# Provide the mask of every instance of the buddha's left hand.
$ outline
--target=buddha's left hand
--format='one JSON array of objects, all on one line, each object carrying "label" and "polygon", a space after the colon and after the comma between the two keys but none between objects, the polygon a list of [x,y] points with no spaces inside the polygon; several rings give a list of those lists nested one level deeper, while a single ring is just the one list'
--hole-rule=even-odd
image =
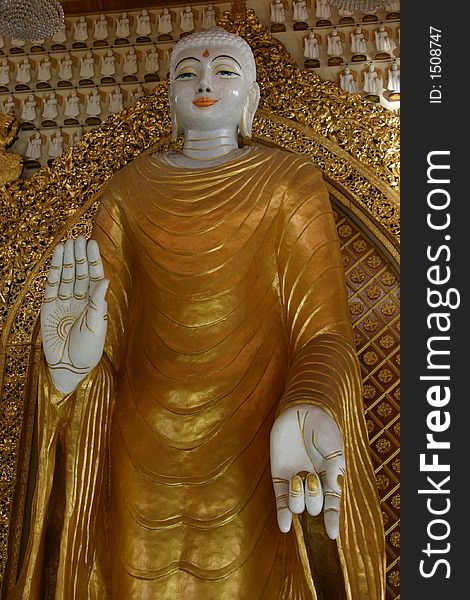
[{"label": "buddha's left hand", "polygon": [[323,510],[326,530],[330,538],[334,540],[338,536],[342,485],[345,472],[345,463],[342,439],[338,426],[332,417],[320,407],[304,404],[290,407],[276,419],[271,432],[271,470],[276,501],[278,523],[282,532],[288,532],[291,527],[293,513],[299,514],[305,510],[312,515],[317,515]]}]

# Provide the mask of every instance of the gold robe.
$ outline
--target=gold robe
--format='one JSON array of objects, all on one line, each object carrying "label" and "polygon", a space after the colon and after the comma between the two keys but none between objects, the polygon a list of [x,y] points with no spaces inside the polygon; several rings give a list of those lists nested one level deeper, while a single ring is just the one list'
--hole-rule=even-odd
[{"label": "gold robe", "polygon": [[[55,559],[48,561],[57,600],[90,598],[180,600],[312,600],[316,597],[298,522],[289,534],[279,532],[269,464],[269,435],[276,414],[300,402],[320,405],[334,416],[343,434],[347,466],[338,547],[348,600],[380,600],[385,596],[384,535],[367,443],[360,382],[347,307],[344,276],[332,211],[320,172],[303,158],[277,150],[256,147],[239,159],[212,168],[189,170],[169,166],[163,157],[142,156],[114,176],[104,193],[92,236],[99,243],[110,285],[108,294],[109,322],[105,358],[71,397],[61,398],[52,388],[43,369],[40,385],[40,457],[29,544],[17,597],[31,600],[44,594],[44,556],[49,551],[46,512],[62,498],[60,547]],[[57,475],[56,447],[60,448],[61,477]]]}]

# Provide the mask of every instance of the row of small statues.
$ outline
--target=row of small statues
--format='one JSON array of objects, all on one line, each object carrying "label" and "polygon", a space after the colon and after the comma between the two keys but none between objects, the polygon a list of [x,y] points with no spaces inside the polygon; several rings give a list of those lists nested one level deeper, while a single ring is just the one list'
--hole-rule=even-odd
[{"label": "row of small statues", "polygon": [[[306,0],[293,0],[292,5],[292,17],[294,22],[307,22],[310,18],[310,11]],[[272,23],[284,23],[287,19],[286,3],[282,0],[273,0],[270,4],[270,18]],[[330,0],[316,0],[315,5],[315,17],[320,20],[325,19],[330,19],[332,16],[332,8]],[[400,10],[400,4],[399,0],[391,0],[385,4],[385,10],[389,12],[396,12]],[[338,15],[341,17],[352,17],[356,12],[346,8],[338,8]],[[377,10],[367,11],[367,14],[375,14]]]},{"label": "row of small statues", "polygon": [[[326,41],[327,45],[326,52],[328,56],[340,56],[344,53],[345,35],[334,27],[331,32],[326,37]],[[350,33],[350,49],[352,54],[367,54],[368,50],[368,32],[362,30],[361,26],[357,25],[355,31]],[[389,32],[382,23],[374,32],[374,44],[376,52],[383,52],[387,53],[391,52],[394,43]],[[318,59],[320,55],[321,37],[316,35],[312,29],[304,40],[304,57],[309,58]]]},{"label": "row of small statues", "polygon": [[[65,136],[60,130],[54,131],[51,136],[46,136],[37,131],[28,138],[25,154],[26,158],[31,161],[40,161],[45,157],[52,159],[56,158],[64,153],[67,148],[79,142],[83,139],[83,130],[80,128],[71,135]],[[47,152],[44,156],[44,148],[47,144]],[[71,144],[67,144],[66,136]]]},{"label": "row of small statues", "polygon": [[[136,36],[150,36],[152,32],[152,15],[144,8],[134,19],[125,12],[115,18],[102,14],[91,21],[84,16],[80,16],[77,21],[69,21],[69,30],[66,21],[59,30],[51,39],[52,43],[64,44],[70,39],[74,42],[86,43],[91,39],[98,41],[107,41],[113,31],[116,38],[128,39],[134,32]],[[188,6],[179,13],[179,31],[189,33],[196,30],[197,12]],[[173,32],[175,16],[168,8],[164,8],[158,17],[157,33],[161,35],[169,35]],[[208,29],[215,26],[219,11],[210,3],[202,12],[201,29]],[[12,46],[25,46],[25,41],[14,38],[9,41]],[[44,44],[45,39],[39,39],[32,42],[40,45]],[[4,46],[4,40],[0,35],[0,48]]]},{"label": "row of small statues", "polygon": [[[76,119],[83,113],[90,117],[99,117],[103,112],[103,102],[107,102],[107,112],[112,115],[125,109],[125,95],[119,85],[113,87],[107,92],[94,87],[86,94],[79,94],[74,88],[65,96],[58,95],[53,90],[39,100],[34,94],[28,94],[24,99],[17,101],[10,93],[1,104],[2,113],[14,112],[16,117],[23,122],[34,122],[38,117],[39,109],[43,121],[55,121],[59,114],[59,109],[63,103],[63,114],[65,118]],[[128,95],[130,105],[145,95],[145,90],[140,82]]]},{"label": "row of small statues", "polygon": [[[132,45],[123,56],[117,56],[113,50],[109,49],[101,56],[88,49],[78,60],[78,76],[82,79],[91,79],[96,76],[95,67],[99,65],[99,75],[104,76],[112,76],[116,74],[117,65],[122,57],[122,75],[135,75],[139,70],[141,65],[146,73],[159,73],[161,56],[156,46],[152,46],[140,55]],[[16,83],[27,84],[34,80],[46,83],[56,76],[60,80],[71,81],[74,77],[74,61],[71,54],[67,52],[62,57],[51,60],[50,56],[46,54],[41,60],[37,61],[36,65],[26,56],[12,66],[7,57],[0,57],[0,86],[9,86],[14,76]]]},{"label": "row of small statues", "polygon": [[[362,91],[367,94],[380,95],[384,87],[384,83],[382,80],[380,71],[377,71],[373,63],[371,63],[366,71],[362,72]],[[359,75],[357,72],[351,70],[348,64],[340,75],[339,79],[340,87],[345,91],[349,93],[356,94],[360,92],[358,81]],[[385,89],[393,93],[400,93],[400,69],[395,61],[386,72],[386,82]]]}]

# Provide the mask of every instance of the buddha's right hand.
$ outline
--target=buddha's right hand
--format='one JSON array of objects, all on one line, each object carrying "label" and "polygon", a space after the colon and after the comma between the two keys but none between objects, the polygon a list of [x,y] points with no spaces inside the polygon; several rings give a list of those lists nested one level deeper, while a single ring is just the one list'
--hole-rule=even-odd
[{"label": "buddha's right hand", "polygon": [[68,239],[65,244],[58,244],[54,250],[45,291],[45,298],[41,310],[41,329],[43,348],[50,375],[57,390],[64,394],[74,391],[79,384],[98,363],[103,353],[107,324],[107,306],[105,295],[110,280],[105,279],[98,244],[92,240],[88,242],[81,236],[74,240]]}]

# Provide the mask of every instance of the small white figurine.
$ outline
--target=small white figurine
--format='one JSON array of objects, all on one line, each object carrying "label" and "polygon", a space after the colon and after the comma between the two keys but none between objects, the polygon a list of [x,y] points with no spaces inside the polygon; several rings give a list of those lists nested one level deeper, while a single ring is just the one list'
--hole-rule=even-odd
[{"label": "small white figurine", "polygon": [[72,64],[73,65],[70,53],[66,53],[63,58],[58,60],[58,70],[59,78],[63,80],[71,80],[73,76]]},{"label": "small white figurine", "polygon": [[74,145],[82,141],[83,139],[83,130],[84,129],[80,128],[73,134],[72,139],[72,145]]},{"label": "small white figurine", "polygon": [[97,116],[101,114],[101,97],[99,94],[97,89],[95,88],[88,94],[86,104],[86,114],[92,116]]},{"label": "small white figurine", "polygon": [[202,29],[206,30],[216,26],[216,12],[212,4],[209,4],[206,9],[203,9],[202,18]]},{"label": "small white figurine", "polygon": [[23,47],[25,44],[25,40],[19,39],[21,38],[12,37],[10,40],[11,45],[17,47]]},{"label": "small white figurine", "polygon": [[145,61],[145,71],[148,73],[158,73],[160,67],[159,62],[159,56],[158,51],[155,45],[153,45],[146,54]]},{"label": "small white figurine", "polygon": [[137,16],[136,33],[140,36],[146,36],[150,35],[151,31],[150,17],[146,9],[143,9],[141,14]]},{"label": "small white figurine", "polygon": [[45,55],[44,59],[38,63],[38,67],[37,76],[38,81],[47,82],[51,79],[52,75],[51,73],[52,65],[50,60],[49,55]]},{"label": "small white figurine", "polygon": [[397,64],[393,63],[391,67],[388,71],[388,75],[387,88],[389,91],[396,92],[400,92],[400,71]]},{"label": "small white figurine", "polygon": [[75,89],[72,89],[70,95],[65,99],[64,116],[71,118],[76,118],[80,113],[80,99]]},{"label": "small white figurine", "polygon": [[360,26],[357,24],[355,31],[351,33],[351,53],[360,53],[362,54],[367,53],[367,45],[365,40],[365,36]]},{"label": "small white figurine", "polygon": [[162,35],[167,35],[171,33],[173,29],[172,22],[171,14],[168,8],[164,8],[158,19],[158,33]]},{"label": "small white figurine", "polygon": [[316,3],[316,17],[319,19],[329,19],[331,16],[331,10],[329,0],[317,0]]},{"label": "small white figurine", "polygon": [[93,35],[96,40],[103,40],[107,39],[108,35],[108,23],[105,15],[101,13],[100,18],[94,21],[94,30]]},{"label": "small white figurine", "polygon": [[390,52],[391,46],[389,36],[387,31],[382,23],[379,27],[379,29],[375,31],[375,40],[377,51],[382,52]]},{"label": "small white figurine", "polygon": [[11,94],[7,96],[7,97],[2,103],[2,110],[3,114],[6,114],[10,112],[15,112],[16,107],[15,104],[13,96]]},{"label": "small white figurine", "polygon": [[21,63],[18,65],[16,75],[16,82],[21,83],[28,84],[31,80],[31,64],[28,58],[24,57]]},{"label": "small white figurine", "polygon": [[5,57],[1,57],[0,60],[0,85],[5,86],[7,86],[10,82],[10,69],[7,58]]},{"label": "small white figurine", "polygon": [[37,130],[28,140],[27,146],[25,154],[28,159],[35,160],[40,160],[42,153],[42,139],[40,134]]},{"label": "small white figurine", "polygon": [[334,27],[331,33],[327,37],[327,54],[330,56],[341,56],[343,52],[341,38],[337,31],[336,27]]},{"label": "small white figurine", "polygon": [[120,18],[117,17],[115,34],[117,38],[128,38],[130,35],[130,21],[128,17],[127,13],[123,12]]},{"label": "small white figurine", "polygon": [[63,153],[64,149],[64,140],[62,135],[60,131],[57,131],[50,139],[49,143],[48,156],[51,158],[55,158],[59,156]]},{"label": "small white figurine", "polygon": [[21,114],[21,120],[31,122],[35,120],[37,115],[36,112],[37,108],[37,104],[34,95],[30,94],[23,102]]},{"label": "small white figurine", "polygon": [[349,17],[353,15],[354,13],[355,12],[348,9],[349,8],[342,7],[340,8],[338,8],[338,15],[341,17]]},{"label": "small white figurine", "polygon": [[89,49],[85,54],[85,55],[81,57],[80,62],[80,69],[79,74],[81,78],[86,79],[90,79],[94,77],[95,73],[94,69],[95,63],[94,58],[92,53]]},{"label": "small white figurine", "polygon": [[304,57],[310,59],[318,59],[320,54],[319,49],[319,44],[317,39],[313,30],[309,32],[308,36],[304,38]]},{"label": "small white figurine", "polygon": [[137,56],[134,47],[131,47],[126,55],[125,54],[123,65],[123,74],[134,74],[138,72]]},{"label": "small white figurine", "polygon": [[284,23],[286,20],[286,14],[284,6],[282,0],[273,0],[270,6],[271,10],[270,11],[270,19],[272,23]]},{"label": "small white figurine", "polygon": [[131,92],[130,99],[130,103],[132,104],[134,103],[145,95],[144,90],[142,84],[139,83],[136,89]]},{"label": "small white figurine", "polygon": [[103,56],[101,60],[101,75],[106,76],[112,76],[115,74],[116,70],[115,64],[116,60],[112,50],[108,48],[106,55]]},{"label": "small white figurine", "polygon": [[340,87],[345,91],[351,93],[357,93],[357,89],[353,74],[352,75],[351,71],[348,65],[340,76]]},{"label": "small white figurine", "polygon": [[398,0],[391,0],[385,3],[385,10],[388,12],[395,12],[400,11],[400,1]]},{"label": "small white figurine", "polygon": [[67,40],[66,30],[66,26],[64,22],[57,32],[51,38],[53,43],[62,44],[64,44]]},{"label": "small white figurine", "polygon": [[123,95],[121,90],[119,86],[116,86],[110,94],[108,109],[109,113],[113,114],[121,112],[124,109],[123,104]]},{"label": "small white figurine", "polygon": [[53,120],[57,117],[58,113],[58,101],[55,92],[51,91],[48,97],[46,97],[44,101],[42,115],[44,120]]},{"label": "small white figurine", "polygon": [[370,63],[368,70],[364,74],[364,84],[363,88],[366,93],[378,95],[381,93],[381,83],[378,74],[375,70],[374,64]]},{"label": "small white figurine", "polygon": [[180,19],[180,28],[182,32],[191,32],[195,29],[194,20],[194,14],[190,6],[186,6],[186,8],[181,12]]},{"label": "small white figurine", "polygon": [[80,42],[84,42],[88,40],[88,28],[86,20],[84,16],[81,16],[78,21],[74,23],[74,33],[73,40]]},{"label": "small white figurine", "polygon": [[293,0],[293,17],[294,21],[299,22],[303,22],[308,21],[309,17],[309,13],[307,7],[306,0]]}]

